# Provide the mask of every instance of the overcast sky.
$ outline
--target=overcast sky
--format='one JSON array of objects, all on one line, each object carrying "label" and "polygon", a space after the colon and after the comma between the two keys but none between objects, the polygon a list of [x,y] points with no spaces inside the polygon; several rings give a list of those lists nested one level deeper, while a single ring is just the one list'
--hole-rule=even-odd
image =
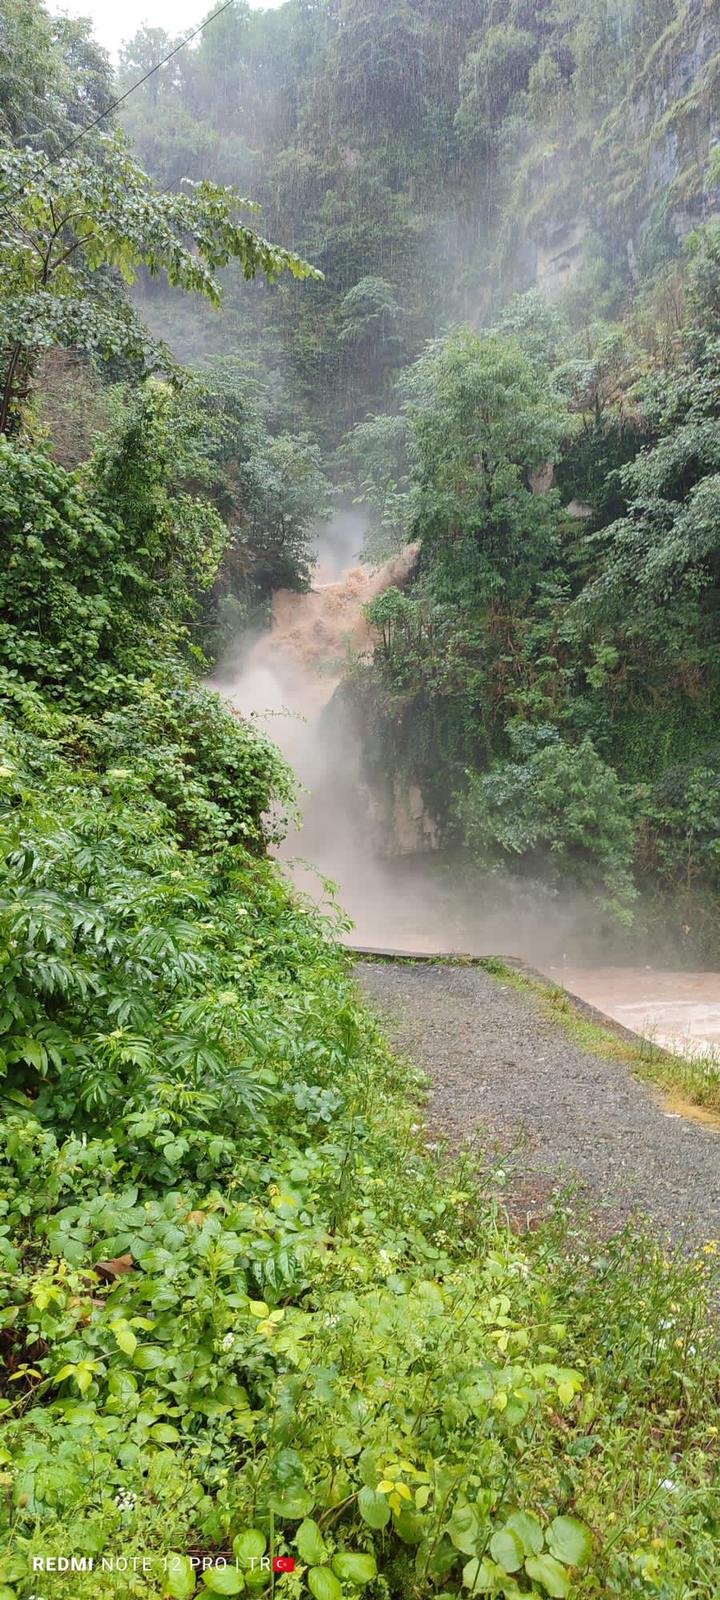
[{"label": "overcast sky", "polygon": [[[220,4],[221,0],[213,4],[211,0],[46,0],[50,11],[56,13],[65,12],[72,16],[92,17],[95,37],[114,54],[123,41],[131,37],[143,23],[164,28],[174,36],[191,32],[207,14]],[[272,8],[283,0],[250,0],[250,4],[264,10]]]}]

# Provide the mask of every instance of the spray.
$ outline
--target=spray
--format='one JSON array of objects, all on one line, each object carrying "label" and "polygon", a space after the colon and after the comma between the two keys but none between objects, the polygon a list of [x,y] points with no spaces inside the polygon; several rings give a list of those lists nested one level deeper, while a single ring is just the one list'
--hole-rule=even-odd
[{"label": "spray", "polygon": [[423,953],[461,951],[478,956],[500,954],[519,956],[618,1020],[680,1048],[717,1047],[720,1030],[720,983],[717,974],[657,971],[651,966],[618,966],[618,951],[601,939],[597,904],[590,892],[568,884],[559,895],[543,884],[502,873],[459,871],[432,849],[424,854],[406,843],[397,824],[393,837],[363,768],[362,737],[348,696],[336,694],[351,658],[368,657],[374,644],[364,608],[390,586],[406,584],[417,559],[417,546],[410,546],[375,570],[356,558],[365,528],[357,513],[340,513],[320,537],[314,585],[307,593],[279,592],[274,597],[271,629],[257,638],[240,640],[217,669],[213,685],[244,715],[261,724],[292,765],[302,785],[302,823],[286,839],[279,854],[297,886],[320,903],[327,903],[329,879],[338,886],[339,903],[355,924],[347,941],[360,946]]}]

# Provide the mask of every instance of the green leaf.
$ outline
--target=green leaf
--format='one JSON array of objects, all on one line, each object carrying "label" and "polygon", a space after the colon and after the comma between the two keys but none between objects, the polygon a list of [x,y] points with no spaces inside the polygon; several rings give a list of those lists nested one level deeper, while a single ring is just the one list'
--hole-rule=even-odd
[{"label": "green leaf", "polygon": [[142,1371],[148,1371],[155,1370],[165,1365],[168,1358],[167,1352],[158,1345],[140,1345],[134,1353],[133,1362],[134,1366]]},{"label": "green leaf", "polygon": [[481,1593],[493,1587],[494,1583],[494,1574],[487,1562],[475,1557],[466,1563],[463,1569],[462,1580],[463,1586],[475,1593]]},{"label": "green leaf", "polygon": [[138,1343],[137,1338],[132,1329],[126,1321],[119,1321],[111,1324],[112,1330],[118,1345],[121,1350],[128,1355],[133,1356],[137,1348]]},{"label": "green leaf", "polygon": [[551,1523],[547,1533],[548,1546],[555,1557],[571,1566],[582,1566],[588,1561],[592,1553],[592,1538],[588,1527],[577,1518],[559,1516]]},{"label": "green leaf", "polygon": [[322,1565],[327,1559],[327,1548],[318,1525],[313,1519],[306,1519],[300,1524],[295,1537],[295,1543],[303,1562],[309,1567]]},{"label": "green leaf", "polygon": [[314,1600],[343,1600],[341,1584],[328,1567],[324,1566],[319,1566],[309,1569],[307,1576],[307,1583]]},{"label": "green leaf", "polygon": [[174,1600],[188,1600],[195,1594],[196,1582],[195,1575],[189,1558],[183,1554],[172,1552],[167,1557],[168,1567],[165,1585],[166,1593]]},{"label": "green leaf", "polygon": [[171,1444],[179,1442],[181,1436],[179,1431],[174,1425],[163,1423],[159,1423],[153,1425],[149,1430],[149,1437],[155,1441],[162,1444]]},{"label": "green leaf", "polygon": [[253,1561],[259,1561],[266,1551],[267,1541],[263,1532],[258,1529],[249,1529],[234,1538],[232,1548],[236,1557],[243,1566],[251,1566]]},{"label": "green leaf", "polygon": [[339,1552],[333,1557],[332,1566],[335,1573],[344,1581],[360,1587],[373,1580],[377,1575],[377,1565],[374,1555],[365,1553]]},{"label": "green leaf", "polygon": [[299,1484],[271,1497],[270,1507],[277,1517],[293,1520],[299,1520],[308,1516],[314,1505],[314,1499],[311,1493]]},{"label": "green leaf", "polygon": [[481,1523],[479,1515],[475,1507],[467,1505],[455,1507],[447,1528],[447,1532],[455,1548],[462,1553],[470,1556],[476,1553],[481,1530]]},{"label": "green leaf", "polygon": [[358,1497],[358,1505],[361,1516],[368,1526],[376,1530],[385,1529],[390,1519],[390,1509],[386,1497],[367,1487],[363,1487],[360,1491]]},{"label": "green leaf", "polygon": [[420,1514],[412,1507],[403,1506],[402,1510],[393,1516],[393,1525],[398,1535],[404,1542],[412,1545],[420,1543],[424,1536],[426,1529],[426,1522]]},{"label": "green leaf", "polygon": [[570,1592],[570,1581],[566,1570],[552,1555],[543,1554],[529,1557],[525,1563],[525,1570],[530,1578],[540,1583],[554,1600],[563,1600]]},{"label": "green leaf", "polygon": [[521,1539],[514,1530],[506,1526],[495,1533],[490,1542],[490,1551],[493,1558],[505,1573],[512,1573],[518,1570],[522,1565],[525,1553]]},{"label": "green leaf", "polygon": [[214,1594],[234,1596],[242,1592],[245,1587],[245,1581],[242,1573],[234,1566],[210,1568],[203,1572],[203,1581],[207,1588]]},{"label": "green leaf", "polygon": [[542,1528],[538,1520],[534,1515],[521,1511],[516,1511],[508,1517],[505,1527],[515,1533],[523,1546],[523,1551],[526,1556],[538,1554],[542,1548],[544,1540]]}]

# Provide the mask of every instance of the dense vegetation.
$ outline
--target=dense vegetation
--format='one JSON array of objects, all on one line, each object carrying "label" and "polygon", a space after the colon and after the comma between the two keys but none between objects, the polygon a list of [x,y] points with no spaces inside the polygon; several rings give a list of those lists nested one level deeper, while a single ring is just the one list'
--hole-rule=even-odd
[{"label": "dense vegetation", "polygon": [[[716,1337],[705,1308],[715,1244],[685,1262],[628,1233],[600,1245],[565,1205],[537,1232],[513,1233],[502,1212],[502,1177],[438,1162],[414,1119],[419,1088],[359,1004],[334,928],[293,897],[266,850],[292,800],[292,778],[272,746],[201,686],[202,643],[248,618],[278,581],[305,582],[308,526],[330,492],[319,446],[255,345],[192,376],[148,330],[140,314],[171,287],[231,301],[222,332],[277,316],[312,358],[311,318],[325,316],[325,289],[297,255],[257,237],[219,175],[189,194],[165,193],[108,128],[64,151],[109,95],[108,65],[81,25],[51,22],[38,0],[0,0],[0,292],[5,402],[0,449],[1,594],[0,955],[3,970],[0,1225],[0,1599],[255,1592],[329,1600],[441,1600],[452,1595],[712,1597],[718,1565]],[[657,612],[667,591],[693,621],[698,652],[713,621],[707,555],[713,488],[713,238],[696,255],[688,330],[671,385],[662,383],[652,448],[624,451],[623,483],[599,532],[605,582],[578,567],[567,594],[559,574],[567,532],[556,492],[531,493],[525,474],[577,439],[561,349],[538,356],[536,325],[484,336],[465,330],[430,348],[407,379],[400,408],[348,447],[401,463],[397,479],[368,466],[379,504],[418,521],[424,547],[418,594],[385,596],[376,670],[383,693],[401,694],[411,648],[424,675],[433,628],[447,668],[469,617],[498,644],[511,605],[533,625],[581,652],[586,612],[636,636],[616,593],[633,550],[645,555],[637,617],[669,649]],[[569,677],[512,729],[511,766],[529,770],[530,815],[507,813],[493,746],[457,809],[478,849],[513,838],[601,861],[614,900],[627,900],[631,838],[621,786],[592,719],[578,721]],[[356,69],[367,39],[384,39],[381,62],[435,61],[427,93],[450,84],[469,15],[448,13],[448,54],[414,56],[423,13],[366,14],[338,37],[333,8],[289,8],[249,22],[239,11],[147,96],[178,95],[153,124],[179,180],[202,122],[183,123],[185,71],[220,107],[236,81],[227,30],[239,23],[257,43],[253,128],[279,113],[267,83],[289,37],[330,127],[329,90],[340,81],[363,119],[398,96]],[[401,301],[368,276],[343,313],[359,337],[392,345]],[[388,238],[354,193],[333,248]],[[712,818],[695,768],[688,782],[700,846],[712,857]],[[410,117],[389,130],[430,165],[435,135]],[[613,678],[624,637],[609,633],[595,662],[597,693]],[[569,768],[580,795],[559,822],[548,796]],[[306,51],[308,26],[326,31],[336,76]],[[668,856],[683,794],[666,796]],[[484,449],[467,438],[468,385]],[[467,537],[484,495],[486,540]],[[272,1575],[264,1563],[270,1549],[296,1564]],[[481,706],[486,670],[478,643],[475,672]],[[123,283],[145,273],[139,304]]]},{"label": "dense vegetation", "polygon": [[[718,951],[719,775],[716,490],[718,244],[717,51],[717,0],[399,0],[329,0],[314,6],[291,2],[272,13],[251,12],[240,2],[127,104],[126,127],[163,187],[206,174],[253,189],[278,235],[322,268],[325,281],[229,298],[228,320],[239,348],[261,353],[276,426],[316,429],[331,474],[372,516],[369,550],[377,557],[411,535],[422,544],[417,580],[392,617],[381,603],[379,648],[352,685],[365,729],[368,768],[378,786],[419,785],[443,847],[480,867],[576,885],[598,899],[598,919],[668,937],[667,952],[713,960]],[[212,364],[219,331],[202,311],[178,325],[169,302],[146,283],[141,302],[149,319],[193,364]],[[120,82],[130,84],[169,41],[148,29],[125,47]]]},{"label": "dense vegetation", "polygon": [[[656,911],[697,952],[716,953],[720,850],[718,738],[718,434],[717,315],[719,228],[715,224],[694,237],[684,277],[684,316],[664,368],[635,347],[634,413],[627,420],[587,391],[609,381],[587,360],[558,308],[551,311],[532,293],[510,303],[500,337],[463,330],[428,350],[403,381],[401,418],[376,419],[356,429],[352,447],[381,524],[396,514],[422,547],[418,575],[409,595],[388,591],[370,611],[383,636],[372,665],[356,671],[356,690],[375,729],[375,760],[381,767],[387,753],[421,782],[449,837],[460,835],[476,862],[514,862],[552,882],[600,888],[615,916],[631,921],[639,884]],[[630,359],[620,337],[605,331],[611,364]],[[395,441],[395,462],[388,455],[387,434]]]}]

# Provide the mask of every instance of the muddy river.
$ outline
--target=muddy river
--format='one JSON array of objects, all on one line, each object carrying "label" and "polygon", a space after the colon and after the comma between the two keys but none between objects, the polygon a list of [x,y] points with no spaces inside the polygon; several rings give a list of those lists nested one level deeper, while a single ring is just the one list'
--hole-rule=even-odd
[{"label": "muddy river", "polygon": [[402,583],[416,556],[412,546],[376,570],[356,562],[363,527],[342,513],[328,527],[313,588],[304,594],[277,594],[271,629],[254,640],[241,639],[218,669],[213,683],[244,715],[256,718],[285,753],[304,786],[302,826],[291,833],[281,852],[296,883],[315,899],[323,900],[322,873],[337,884],[339,903],[355,925],[343,935],[349,944],[409,952],[518,956],[619,1023],[663,1045],[686,1053],[720,1054],[720,973],[594,964],[594,939],[587,940],[597,921],[595,903],[573,890],[552,899],[507,877],[471,885],[429,858],[393,856],[378,848],[362,767],[361,742],[345,711],[340,719],[323,714],[345,672],[348,651],[361,655],[369,644],[365,605],[390,585]]},{"label": "muddy river", "polygon": [[582,968],[560,962],[547,966],[547,974],[564,987],[630,1029],[671,1050],[688,1055],[711,1054],[720,1057],[720,973],[708,971],[678,971],[639,967],[613,967]]}]

